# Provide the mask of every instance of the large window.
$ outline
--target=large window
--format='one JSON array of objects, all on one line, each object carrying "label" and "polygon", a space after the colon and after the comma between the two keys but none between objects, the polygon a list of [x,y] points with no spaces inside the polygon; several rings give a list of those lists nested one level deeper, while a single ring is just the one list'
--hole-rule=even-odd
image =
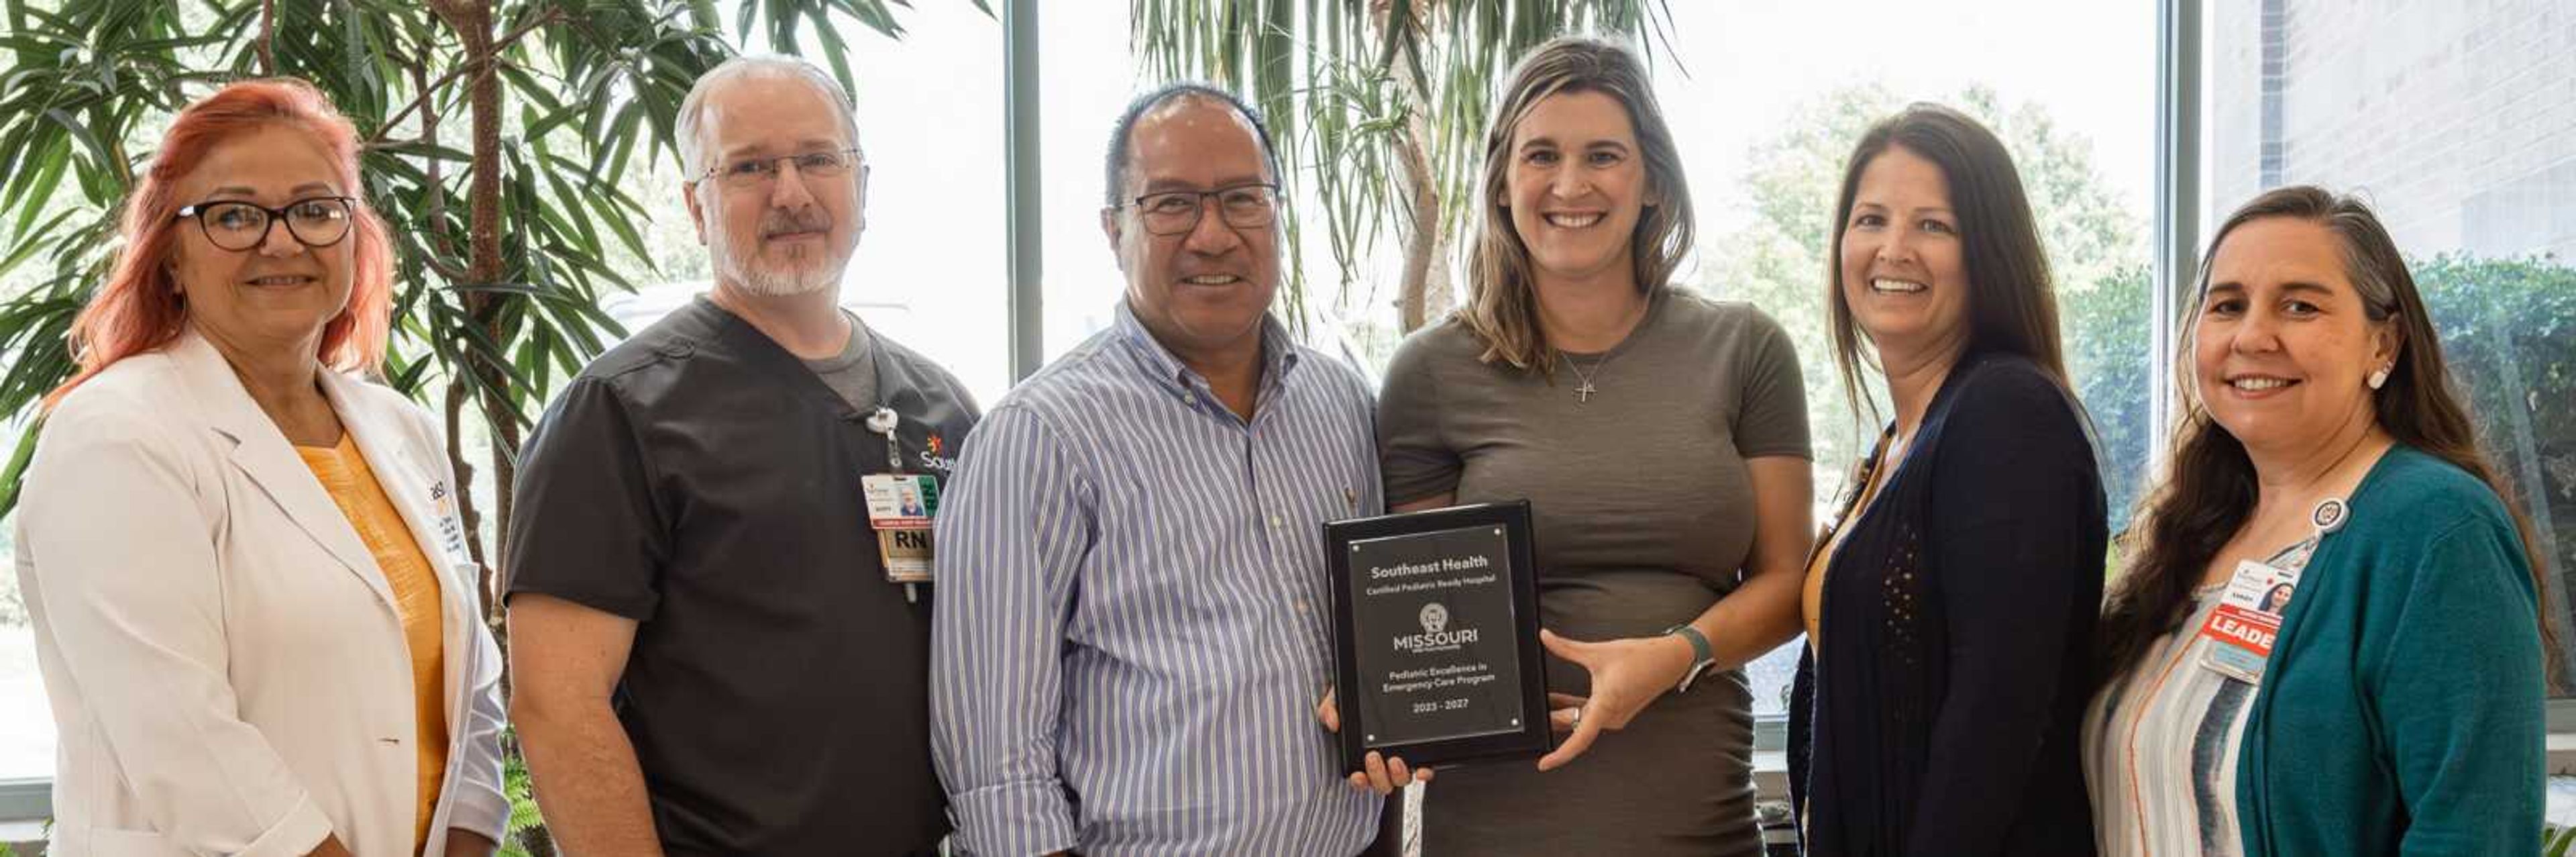
[{"label": "large window", "polygon": [[2349,5],[2315,0],[2215,0],[2205,9],[2205,228],[2265,188],[2311,183],[2367,197],[2406,256],[2486,450],[2533,520],[2535,536],[2555,575],[2543,606],[2569,644],[2569,589],[2576,573],[2576,32],[2576,11],[2556,0],[2504,0],[2472,7],[2438,3]]}]

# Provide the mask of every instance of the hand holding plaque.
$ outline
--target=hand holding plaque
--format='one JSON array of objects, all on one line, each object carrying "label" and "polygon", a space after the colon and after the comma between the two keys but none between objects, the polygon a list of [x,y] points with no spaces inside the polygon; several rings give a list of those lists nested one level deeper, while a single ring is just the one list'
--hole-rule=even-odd
[{"label": "hand holding plaque", "polygon": [[[1416,782],[1430,782],[1435,772],[1429,767],[1411,767],[1400,757],[1383,756],[1374,750],[1367,754],[1362,769],[1349,774],[1347,780],[1357,790],[1375,792],[1383,797]],[[1316,711],[1319,720],[1329,732],[1340,732],[1340,720],[1336,701],[1337,691],[1328,688]]]},{"label": "hand holding plaque", "polygon": [[1546,751],[1550,737],[1538,627],[1529,508],[1525,502],[1462,507],[1331,523],[1324,528],[1334,590],[1336,683],[1345,770],[1366,770],[1369,753],[1401,758],[1417,766],[1481,759],[1535,756]]}]

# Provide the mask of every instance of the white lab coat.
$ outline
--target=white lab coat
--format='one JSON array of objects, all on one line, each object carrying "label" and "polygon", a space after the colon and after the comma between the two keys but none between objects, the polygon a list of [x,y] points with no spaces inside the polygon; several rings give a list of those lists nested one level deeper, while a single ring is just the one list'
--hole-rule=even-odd
[{"label": "white lab coat", "polygon": [[[51,853],[65,857],[155,857],[185,855],[302,855],[331,832],[360,857],[405,854],[412,846],[418,804],[415,706],[408,648],[389,587],[362,538],[212,345],[191,330],[160,351],[122,359],[66,396],[46,422],[20,498],[17,568],[36,634],[38,660],[59,732]],[[449,828],[462,828],[499,840],[508,817],[500,754],[499,654],[487,629],[438,429],[428,413],[391,390],[324,370],[321,387],[441,579],[446,701],[450,741],[443,791],[423,850],[440,855]]]}]

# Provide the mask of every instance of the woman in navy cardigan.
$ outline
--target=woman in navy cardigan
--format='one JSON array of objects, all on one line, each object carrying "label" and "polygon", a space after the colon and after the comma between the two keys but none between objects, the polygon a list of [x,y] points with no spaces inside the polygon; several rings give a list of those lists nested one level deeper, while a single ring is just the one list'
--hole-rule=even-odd
[{"label": "woman in navy cardigan", "polygon": [[2086,417],[2066,388],[2050,274],[2010,155],[1989,131],[1950,109],[1918,104],[1874,126],[1852,153],[1838,201],[1831,314],[1846,394],[1858,408],[1862,343],[1870,345],[1895,413],[1811,560],[1804,603],[1809,635],[1791,708],[1792,784],[1810,857],[1877,855],[2090,855],[2095,848],[2077,751],[2107,539],[2105,505]]}]

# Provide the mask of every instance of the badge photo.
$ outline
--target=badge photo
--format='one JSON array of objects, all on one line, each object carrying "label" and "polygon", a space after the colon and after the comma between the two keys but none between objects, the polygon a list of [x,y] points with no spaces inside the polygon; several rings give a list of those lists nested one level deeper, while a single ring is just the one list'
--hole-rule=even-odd
[{"label": "badge photo", "polygon": [[2245,559],[2240,562],[2219,602],[2197,633],[2212,643],[2201,660],[2205,667],[2250,684],[2259,684],[2268,658],[2275,645],[2285,609],[2295,592],[2299,572]]},{"label": "badge photo", "polygon": [[882,567],[889,582],[907,584],[925,583],[933,580],[933,526],[939,500],[937,477],[927,474],[872,474],[861,477],[869,523],[877,536]]},{"label": "badge photo", "polygon": [[926,474],[871,474],[862,478],[869,520],[873,527],[880,530],[893,529],[928,528],[933,520],[938,499],[936,477]]}]

